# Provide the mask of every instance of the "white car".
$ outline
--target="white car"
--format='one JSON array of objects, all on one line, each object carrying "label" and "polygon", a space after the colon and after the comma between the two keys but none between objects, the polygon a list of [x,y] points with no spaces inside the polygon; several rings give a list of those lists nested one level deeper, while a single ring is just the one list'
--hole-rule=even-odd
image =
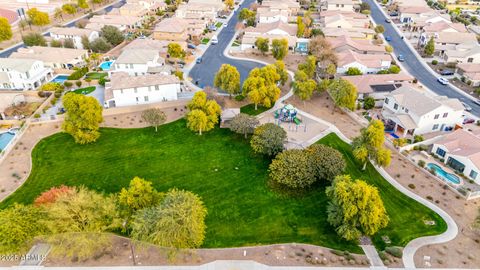
[{"label": "white car", "polygon": [[472,109],[469,105],[464,102],[462,102],[462,104],[464,107],[465,111],[470,112]]},{"label": "white car", "polygon": [[448,85],[449,83],[448,79],[447,79],[443,77],[440,77],[436,80],[443,85]]},{"label": "white car", "polygon": [[211,43],[213,45],[219,44],[218,43],[218,39],[215,35],[213,38],[212,36]]}]

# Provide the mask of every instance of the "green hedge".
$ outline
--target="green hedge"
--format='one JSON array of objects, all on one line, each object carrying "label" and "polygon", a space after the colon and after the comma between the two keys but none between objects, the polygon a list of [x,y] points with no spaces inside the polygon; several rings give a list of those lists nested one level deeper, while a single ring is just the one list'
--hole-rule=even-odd
[{"label": "green hedge", "polygon": [[88,67],[84,67],[79,69],[78,69],[74,72],[68,76],[68,80],[77,80],[82,78],[88,71]]}]

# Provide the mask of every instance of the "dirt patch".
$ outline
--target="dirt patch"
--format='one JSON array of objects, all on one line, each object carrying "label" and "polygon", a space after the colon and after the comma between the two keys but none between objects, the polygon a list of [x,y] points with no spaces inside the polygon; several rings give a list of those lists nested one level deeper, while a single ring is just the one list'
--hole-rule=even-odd
[{"label": "dirt patch", "polygon": [[[254,51],[240,52],[242,51],[233,51],[229,54],[236,57],[239,57],[253,59],[258,60],[269,63],[274,63],[276,60],[269,54],[263,55],[262,53]],[[292,71],[296,71],[297,69],[298,64],[305,62],[306,56],[302,55],[294,54],[288,54],[283,60],[287,69]]]}]

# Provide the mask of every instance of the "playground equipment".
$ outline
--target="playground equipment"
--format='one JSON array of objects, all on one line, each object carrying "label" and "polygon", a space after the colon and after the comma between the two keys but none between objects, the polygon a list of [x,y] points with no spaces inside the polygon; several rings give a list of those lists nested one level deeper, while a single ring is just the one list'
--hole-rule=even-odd
[{"label": "playground equipment", "polygon": [[283,107],[275,111],[274,114],[275,119],[279,120],[283,122],[292,122],[296,124],[297,125],[301,124],[302,120],[297,117],[297,112],[296,108],[292,105],[288,104]]}]

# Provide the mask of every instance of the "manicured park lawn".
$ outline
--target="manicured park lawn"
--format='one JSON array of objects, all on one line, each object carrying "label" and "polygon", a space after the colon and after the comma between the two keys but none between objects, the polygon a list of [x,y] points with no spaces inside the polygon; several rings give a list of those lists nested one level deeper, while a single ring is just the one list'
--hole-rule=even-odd
[{"label": "manicured park lawn", "polygon": [[[347,162],[347,174],[351,175],[353,179],[361,179],[366,181],[370,184],[377,186],[379,190],[390,218],[389,226],[377,233],[373,240],[377,247],[383,248],[385,244],[381,237],[384,235],[388,236],[392,242],[392,245],[404,246],[411,240],[420,236],[440,234],[446,230],[447,226],[441,217],[426,207],[407,197],[398,191],[383,178],[369,163],[365,171],[361,170],[362,166],[354,159],[350,145],[344,142],[335,133],[330,133],[318,142],[332,147],[342,152]],[[433,226],[425,225],[425,220],[433,220],[437,225]]]},{"label": "manicured park lawn", "polygon": [[260,105],[257,106],[257,110],[255,110],[255,105],[253,104],[249,104],[240,108],[241,113],[243,113],[255,116],[260,114],[270,109],[270,108],[265,107]]},{"label": "manicured park lawn", "polygon": [[[320,186],[300,197],[290,197],[273,192],[267,184],[269,159],[252,154],[248,141],[226,129],[216,129],[200,136],[188,130],[184,119],[160,127],[157,134],[153,128],[141,129],[101,129],[102,136],[96,143],[89,145],[77,145],[69,135],[62,133],[55,134],[41,141],[33,151],[33,171],[22,187],[0,204],[1,209],[15,202],[30,203],[43,191],[53,186],[66,185],[82,185],[108,193],[117,192],[136,175],[151,181],[158,190],[165,191],[173,187],[192,191],[200,195],[208,209],[206,239],[203,247],[229,247],[262,244],[295,242],[308,243],[361,253],[359,246],[341,240],[327,223],[325,214],[327,203],[324,187]],[[395,244],[405,244],[406,240],[424,234],[438,233],[444,229],[444,225],[433,227],[423,225],[422,219],[439,219],[429,211],[401,195],[369,168],[362,178],[379,186],[392,221],[391,226],[385,230]],[[349,160],[349,171],[356,176],[360,173],[356,164]],[[345,146],[329,136],[321,142]]]},{"label": "manicured park lawn", "polygon": [[95,91],[96,87],[94,86],[88,86],[90,87],[79,88],[75,90],[71,91],[74,93],[78,94],[82,94],[86,95],[94,91]]}]

